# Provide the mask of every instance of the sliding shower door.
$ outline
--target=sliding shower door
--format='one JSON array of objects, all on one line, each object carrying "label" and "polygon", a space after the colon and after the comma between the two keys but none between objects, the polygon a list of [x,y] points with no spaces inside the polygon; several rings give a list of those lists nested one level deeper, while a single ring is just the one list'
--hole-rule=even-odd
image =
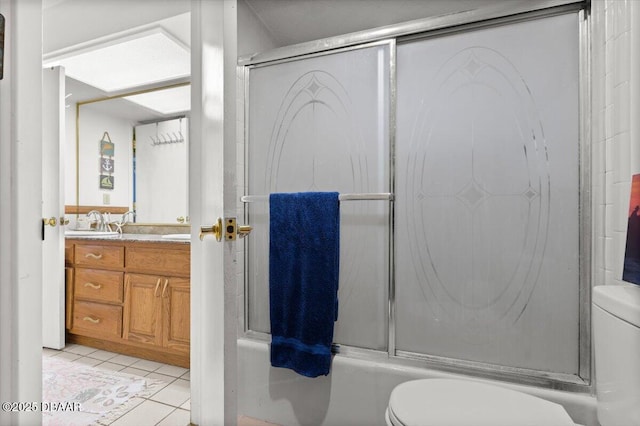
[{"label": "sliding shower door", "polygon": [[[245,194],[263,196],[277,192],[334,191],[342,193],[390,193],[389,129],[390,43],[386,42],[283,62],[272,63],[249,68],[248,83],[247,171]],[[388,201],[341,201],[339,311],[334,337],[334,342],[360,347],[387,350],[388,316],[387,317],[389,265],[390,227]],[[249,223],[253,226],[251,238],[247,240],[247,328],[252,331],[269,333],[269,203],[256,201],[246,205]]]},{"label": "sliding shower door", "polygon": [[[588,315],[582,290],[588,289],[588,238],[579,231],[587,228],[580,211],[588,210],[588,201],[579,196],[587,175],[580,166],[581,152],[580,39],[582,13],[573,11],[562,14],[532,17],[418,35],[247,66],[246,181],[245,194],[266,196],[272,192],[333,191],[344,193],[394,193],[393,201],[341,201],[341,245],[339,313],[334,342],[379,351],[375,356],[430,361],[430,365],[457,365],[501,377],[526,375],[539,383],[546,380],[583,385],[589,377]],[[255,228],[247,244],[245,328],[251,332],[269,333],[268,253],[269,237],[268,202],[246,203],[248,222]]]},{"label": "sliding shower door", "polygon": [[575,375],[579,372],[580,207],[579,192],[579,51],[577,14],[570,14],[405,42],[397,47],[397,109],[395,235],[395,302],[396,354],[403,356],[435,356],[503,366]]}]

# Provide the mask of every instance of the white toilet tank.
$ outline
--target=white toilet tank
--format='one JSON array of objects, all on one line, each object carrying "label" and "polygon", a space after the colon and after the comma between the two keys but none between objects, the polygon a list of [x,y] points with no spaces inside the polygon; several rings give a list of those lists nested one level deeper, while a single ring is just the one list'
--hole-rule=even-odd
[{"label": "white toilet tank", "polygon": [[598,286],[593,289],[593,319],[595,358],[595,370],[598,419],[602,426],[619,426],[640,425],[640,285],[610,286]]}]

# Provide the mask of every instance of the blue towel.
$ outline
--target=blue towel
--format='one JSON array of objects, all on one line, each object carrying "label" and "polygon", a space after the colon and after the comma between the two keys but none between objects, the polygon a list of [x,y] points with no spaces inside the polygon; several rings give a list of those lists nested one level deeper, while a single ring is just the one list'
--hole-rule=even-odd
[{"label": "blue towel", "polygon": [[337,192],[308,192],[308,193],[270,194],[270,239],[269,272],[271,333],[271,366],[289,368],[304,376],[315,377],[329,374],[334,326],[338,313],[339,241],[339,201]]}]

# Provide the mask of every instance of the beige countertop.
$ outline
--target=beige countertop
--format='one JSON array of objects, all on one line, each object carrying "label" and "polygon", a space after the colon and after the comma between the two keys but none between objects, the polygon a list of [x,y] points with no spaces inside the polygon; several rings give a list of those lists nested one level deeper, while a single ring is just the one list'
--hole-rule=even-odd
[{"label": "beige countertop", "polygon": [[69,235],[65,235],[66,239],[90,240],[113,241],[130,241],[153,242],[179,244],[190,244],[190,240],[178,237],[171,238],[171,235],[183,235],[181,234],[172,234],[168,235],[124,233],[123,234],[113,235]]}]

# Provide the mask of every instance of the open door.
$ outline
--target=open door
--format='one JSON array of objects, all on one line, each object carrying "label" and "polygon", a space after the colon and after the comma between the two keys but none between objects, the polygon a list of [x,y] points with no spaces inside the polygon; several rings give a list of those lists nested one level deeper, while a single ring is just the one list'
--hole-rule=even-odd
[{"label": "open door", "polygon": [[237,421],[237,279],[235,269],[236,243],[207,236],[201,241],[198,237],[201,227],[212,229],[218,218],[236,217],[237,194],[236,189],[236,121],[237,5],[235,0],[192,1],[192,92],[189,194],[192,229],[191,252],[191,423],[203,425],[234,425]]},{"label": "open door", "polygon": [[65,306],[64,213],[64,182],[63,178],[64,164],[63,142],[65,135],[65,82],[64,69],[60,67],[43,69],[43,90],[42,109],[43,113],[42,146],[43,153],[42,162],[42,215],[43,219],[42,234],[43,243],[42,318],[43,347],[58,349],[65,347]]},{"label": "open door", "polygon": [[[0,335],[0,401],[19,402],[40,401],[42,396],[42,341],[41,337],[42,277],[42,241],[41,237],[42,211],[42,150],[42,112],[39,107],[42,103],[42,1],[38,0],[24,2],[0,0],[0,13],[5,17],[4,70],[0,85],[0,197],[0,220],[3,224],[0,240]],[[41,424],[41,411],[0,410],[0,424]]]}]

